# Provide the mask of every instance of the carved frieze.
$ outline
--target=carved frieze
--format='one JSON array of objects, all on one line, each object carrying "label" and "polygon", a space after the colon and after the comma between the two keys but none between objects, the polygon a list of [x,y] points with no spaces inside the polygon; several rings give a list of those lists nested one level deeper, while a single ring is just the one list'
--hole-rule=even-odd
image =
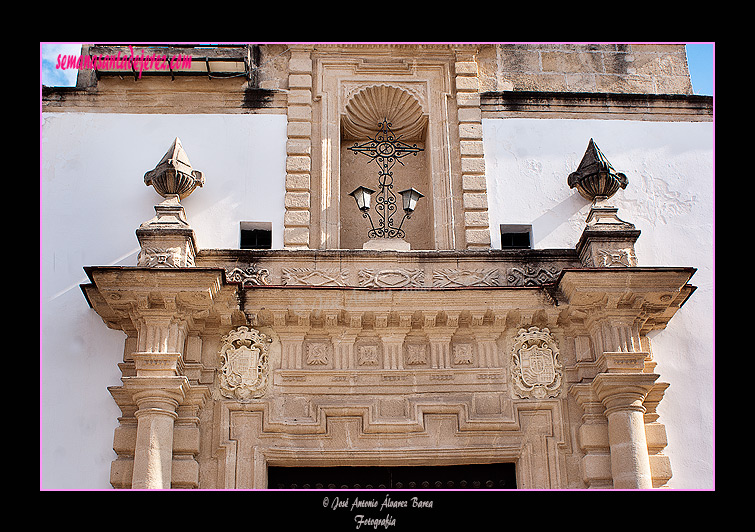
[{"label": "carved frieze", "polygon": [[377,366],[379,362],[378,359],[378,347],[375,345],[362,345],[358,347],[357,354],[357,364],[360,366]]},{"label": "carved frieze", "polygon": [[524,265],[521,267],[513,267],[508,269],[506,278],[509,286],[540,286],[544,284],[552,282],[557,278],[559,271],[555,266],[548,267],[542,266]]},{"label": "carved frieze", "polygon": [[397,269],[378,270],[372,269],[363,269],[359,270],[359,286],[377,288],[393,288],[420,287],[424,287],[424,270],[420,269],[407,269],[399,268]]},{"label": "carved frieze", "polygon": [[287,285],[327,286],[347,286],[347,271],[336,268],[317,269],[313,268],[284,268],[281,270],[282,284]]},{"label": "carved frieze", "polygon": [[219,390],[222,396],[232,399],[241,400],[247,400],[260,397],[265,394],[267,387],[269,374],[268,351],[271,338],[255,329],[244,326],[240,326],[221,338],[222,343],[219,352],[220,361],[219,378]]},{"label": "carved frieze", "polygon": [[637,264],[635,253],[633,248],[626,248],[622,249],[597,249],[597,255],[599,263],[598,266],[607,267],[629,267],[636,266]]},{"label": "carved frieze", "polygon": [[531,327],[527,329],[520,329],[514,341],[512,352],[512,364],[511,375],[514,393],[521,398],[540,399],[558,396],[561,385],[563,368],[559,358],[559,351],[555,341],[548,328]]},{"label": "carved frieze", "polygon": [[485,286],[499,286],[499,273],[497,269],[492,268],[478,268],[466,269],[451,268],[447,269],[438,269],[433,272],[433,287],[440,287]]}]

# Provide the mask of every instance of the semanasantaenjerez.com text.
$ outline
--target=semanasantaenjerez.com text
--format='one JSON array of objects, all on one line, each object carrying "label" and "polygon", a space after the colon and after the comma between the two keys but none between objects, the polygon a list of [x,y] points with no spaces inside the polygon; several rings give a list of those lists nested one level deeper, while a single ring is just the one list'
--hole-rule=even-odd
[{"label": "semanasantaenjerez.com text", "polygon": [[180,54],[169,57],[165,54],[147,53],[142,49],[140,53],[135,53],[133,47],[129,46],[129,55],[123,54],[119,51],[116,55],[99,54],[93,55],[69,55],[59,54],[57,58],[56,69],[70,69],[75,68],[80,70],[85,69],[110,70],[129,70],[135,73],[137,72],[140,79],[143,71],[184,70],[191,68],[191,56]]}]

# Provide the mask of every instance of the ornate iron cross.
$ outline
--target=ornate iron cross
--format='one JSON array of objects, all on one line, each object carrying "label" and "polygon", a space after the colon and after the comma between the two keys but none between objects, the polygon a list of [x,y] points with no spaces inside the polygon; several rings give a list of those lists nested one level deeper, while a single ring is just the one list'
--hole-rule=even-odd
[{"label": "ornate iron cross", "polygon": [[368,234],[369,238],[400,238],[406,235],[401,228],[405,219],[410,217],[417,199],[424,196],[413,188],[400,192],[404,200],[404,208],[405,214],[397,228],[393,226],[393,215],[397,208],[396,203],[396,196],[393,191],[393,176],[392,169],[397,161],[403,166],[402,158],[425,150],[415,144],[410,145],[400,140],[394,135],[387,118],[378,124],[379,129],[374,138],[368,137],[369,140],[361,145],[357,143],[348,149],[356,153],[364,154],[370,158],[370,162],[374,161],[379,165],[378,178],[380,189],[375,201],[375,207],[380,217],[376,228],[368,212],[369,208],[369,196],[373,191],[364,187],[360,187],[350,194],[355,197],[364,217],[369,219],[372,227]]}]

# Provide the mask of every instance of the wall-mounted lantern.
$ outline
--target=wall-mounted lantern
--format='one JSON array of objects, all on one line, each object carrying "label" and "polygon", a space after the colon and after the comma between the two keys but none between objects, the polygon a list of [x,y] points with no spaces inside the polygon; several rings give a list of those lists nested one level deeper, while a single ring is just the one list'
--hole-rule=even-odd
[{"label": "wall-mounted lantern", "polygon": [[368,212],[370,208],[371,196],[376,191],[366,187],[360,186],[349,194],[350,196],[354,197],[355,200],[360,211],[364,213]]}]

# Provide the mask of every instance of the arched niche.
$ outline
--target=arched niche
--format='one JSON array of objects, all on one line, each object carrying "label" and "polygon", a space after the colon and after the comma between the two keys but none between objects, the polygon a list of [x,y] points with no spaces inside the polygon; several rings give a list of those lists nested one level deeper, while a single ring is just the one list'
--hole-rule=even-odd
[{"label": "arched niche", "polygon": [[[381,83],[360,88],[351,95],[340,118],[340,248],[359,250],[368,239],[367,234],[371,227],[369,221],[363,217],[349,193],[361,185],[379,191],[378,177],[379,169],[377,163],[363,154],[352,151],[349,147],[374,139],[378,132],[380,122],[387,120],[395,137],[403,142],[415,145],[422,150],[402,158],[393,166],[393,191],[399,206],[394,217],[394,225],[398,226],[404,214],[400,206],[401,200],[398,192],[412,187],[424,194],[411,218],[405,221],[402,228],[406,233],[405,239],[413,249],[434,249],[432,183],[428,153],[430,148],[427,141],[428,117],[420,102],[410,91],[388,84]],[[378,215],[371,211],[373,222],[377,225]]]}]

